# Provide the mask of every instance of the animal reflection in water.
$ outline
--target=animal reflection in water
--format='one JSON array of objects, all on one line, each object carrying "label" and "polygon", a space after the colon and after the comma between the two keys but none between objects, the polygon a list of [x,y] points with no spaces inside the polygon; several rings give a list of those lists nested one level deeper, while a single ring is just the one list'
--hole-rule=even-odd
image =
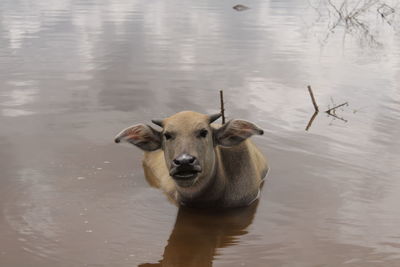
[{"label": "animal reflection in water", "polygon": [[200,209],[194,209],[180,206],[177,216],[174,228],[170,236],[162,258],[158,263],[146,263],[139,265],[143,267],[150,266],[212,266],[214,258],[218,253],[218,249],[232,246],[237,244],[240,236],[247,234],[246,228],[252,223],[258,204],[258,200],[248,207],[224,210],[225,211],[212,211]]}]

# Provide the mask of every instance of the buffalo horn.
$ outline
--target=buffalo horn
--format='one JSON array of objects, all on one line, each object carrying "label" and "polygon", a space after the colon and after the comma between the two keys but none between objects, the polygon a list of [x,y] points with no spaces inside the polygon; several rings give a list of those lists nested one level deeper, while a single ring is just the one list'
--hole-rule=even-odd
[{"label": "buffalo horn", "polygon": [[217,114],[210,115],[209,118],[209,123],[212,123],[213,122],[222,116],[222,114],[220,113],[215,113]]},{"label": "buffalo horn", "polygon": [[151,122],[161,127],[163,127],[163,120],[159,120],[155,119],[150,121],[153,121]]}]

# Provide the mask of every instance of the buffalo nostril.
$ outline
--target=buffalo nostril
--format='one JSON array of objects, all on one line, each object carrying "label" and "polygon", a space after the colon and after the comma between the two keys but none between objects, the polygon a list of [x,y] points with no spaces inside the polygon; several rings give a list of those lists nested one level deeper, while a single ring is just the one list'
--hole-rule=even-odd
[{"label": "buffalo nostril", "polygon": [[196,162],[196,158],[195,157],[188,154],[182,154],[173,160],[173,164],[176,166],[188,165],[192,165]]}]

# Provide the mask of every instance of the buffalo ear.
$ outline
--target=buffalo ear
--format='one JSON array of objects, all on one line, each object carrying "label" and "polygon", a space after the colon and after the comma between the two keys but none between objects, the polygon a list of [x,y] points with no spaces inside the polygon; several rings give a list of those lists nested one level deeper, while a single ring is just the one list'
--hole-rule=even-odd
[{"label": "buffalo ear", "polygon": [[115,143],[119,143],[123,141],[130,143],[140,148],[145,151],[153,151],[161,148],[161,133],[158,131],[147,125],[142,124],[138,124],[129,127],[121,131],[115,138]]},{"label": "buffalo ear", "polygon": [[263,130],[259,128],[254,124],[250,122],[243,120],[231,120],[214,131],[214,137],[216,145],[220,145],[229,147],[237,145],[253,135],[257,134],[258,135],[263,135]]}]

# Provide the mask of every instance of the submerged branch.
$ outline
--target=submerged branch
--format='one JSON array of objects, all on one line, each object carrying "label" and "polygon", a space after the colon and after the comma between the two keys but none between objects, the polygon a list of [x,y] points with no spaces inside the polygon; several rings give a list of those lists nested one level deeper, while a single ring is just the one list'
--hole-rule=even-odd
[{"label": "submerged branch", "polygon": [[346,123],[349,121],[345,119],[341,117],[340,117],[333,113],[327,113],[328,115],[340,120],[344,121]]},{"label": "submerged branch", "polygon": [[331,111],[334,111],[338,108],[343,106],[348,105],[348,102],[344,102],[346,103],[343,103],[339,105],[333,107],[325,111],[327,113],[330,115],[331,115]]},{"label": "submerged branch", "polygon": [[310,119],[307,125],[305,130],[308,131],[317,115],[318,115],[318,111],[315,111],[311,118]]},{"label": "submerged branch", "polygon": [[[383,46],[383,43],[378,39],[380,30],[374,29],[378,26],[373,24],[368,20],[369,15],[375,13],[379,16],[392,27],[394,26],[396,8],[389,5],[386,0],[358,0],[350,1],[344,0],[338,1],[330,0],[326,0],[326,4],[328,21],[327,24],[328,30],[323,39],[323,43],[326,43],[331,34],[335,33],[338,29],[342,29],[345,37],[348,33],[363,43],[366,42],[369,46],[377,48]],[[321,10],[317,10],[318,16],[318,21],[321,21]]]},{"label": "submerged branch", "polygon": [[[313,123],[319,112],[319,110],[315,100],[314,95],[312,91],[311,86],[308,86],[308,90],[310,94],[312,101],[313,104],[315,109],[314,113],[309,120],[309,121],[305,129],[307,131],[309,130]],[[344,106],[348,106],[348,102],[343,103],[338,105],[332,104],[335,105],[331,108],[330,109],[328,105],[328,110],[325,111],[328,115],[333,117],[333,119],[338,119],[345,122],[345,123],[349,122],[347,120],[343,118],[338,116],[335,111],[339,108]]]}]

